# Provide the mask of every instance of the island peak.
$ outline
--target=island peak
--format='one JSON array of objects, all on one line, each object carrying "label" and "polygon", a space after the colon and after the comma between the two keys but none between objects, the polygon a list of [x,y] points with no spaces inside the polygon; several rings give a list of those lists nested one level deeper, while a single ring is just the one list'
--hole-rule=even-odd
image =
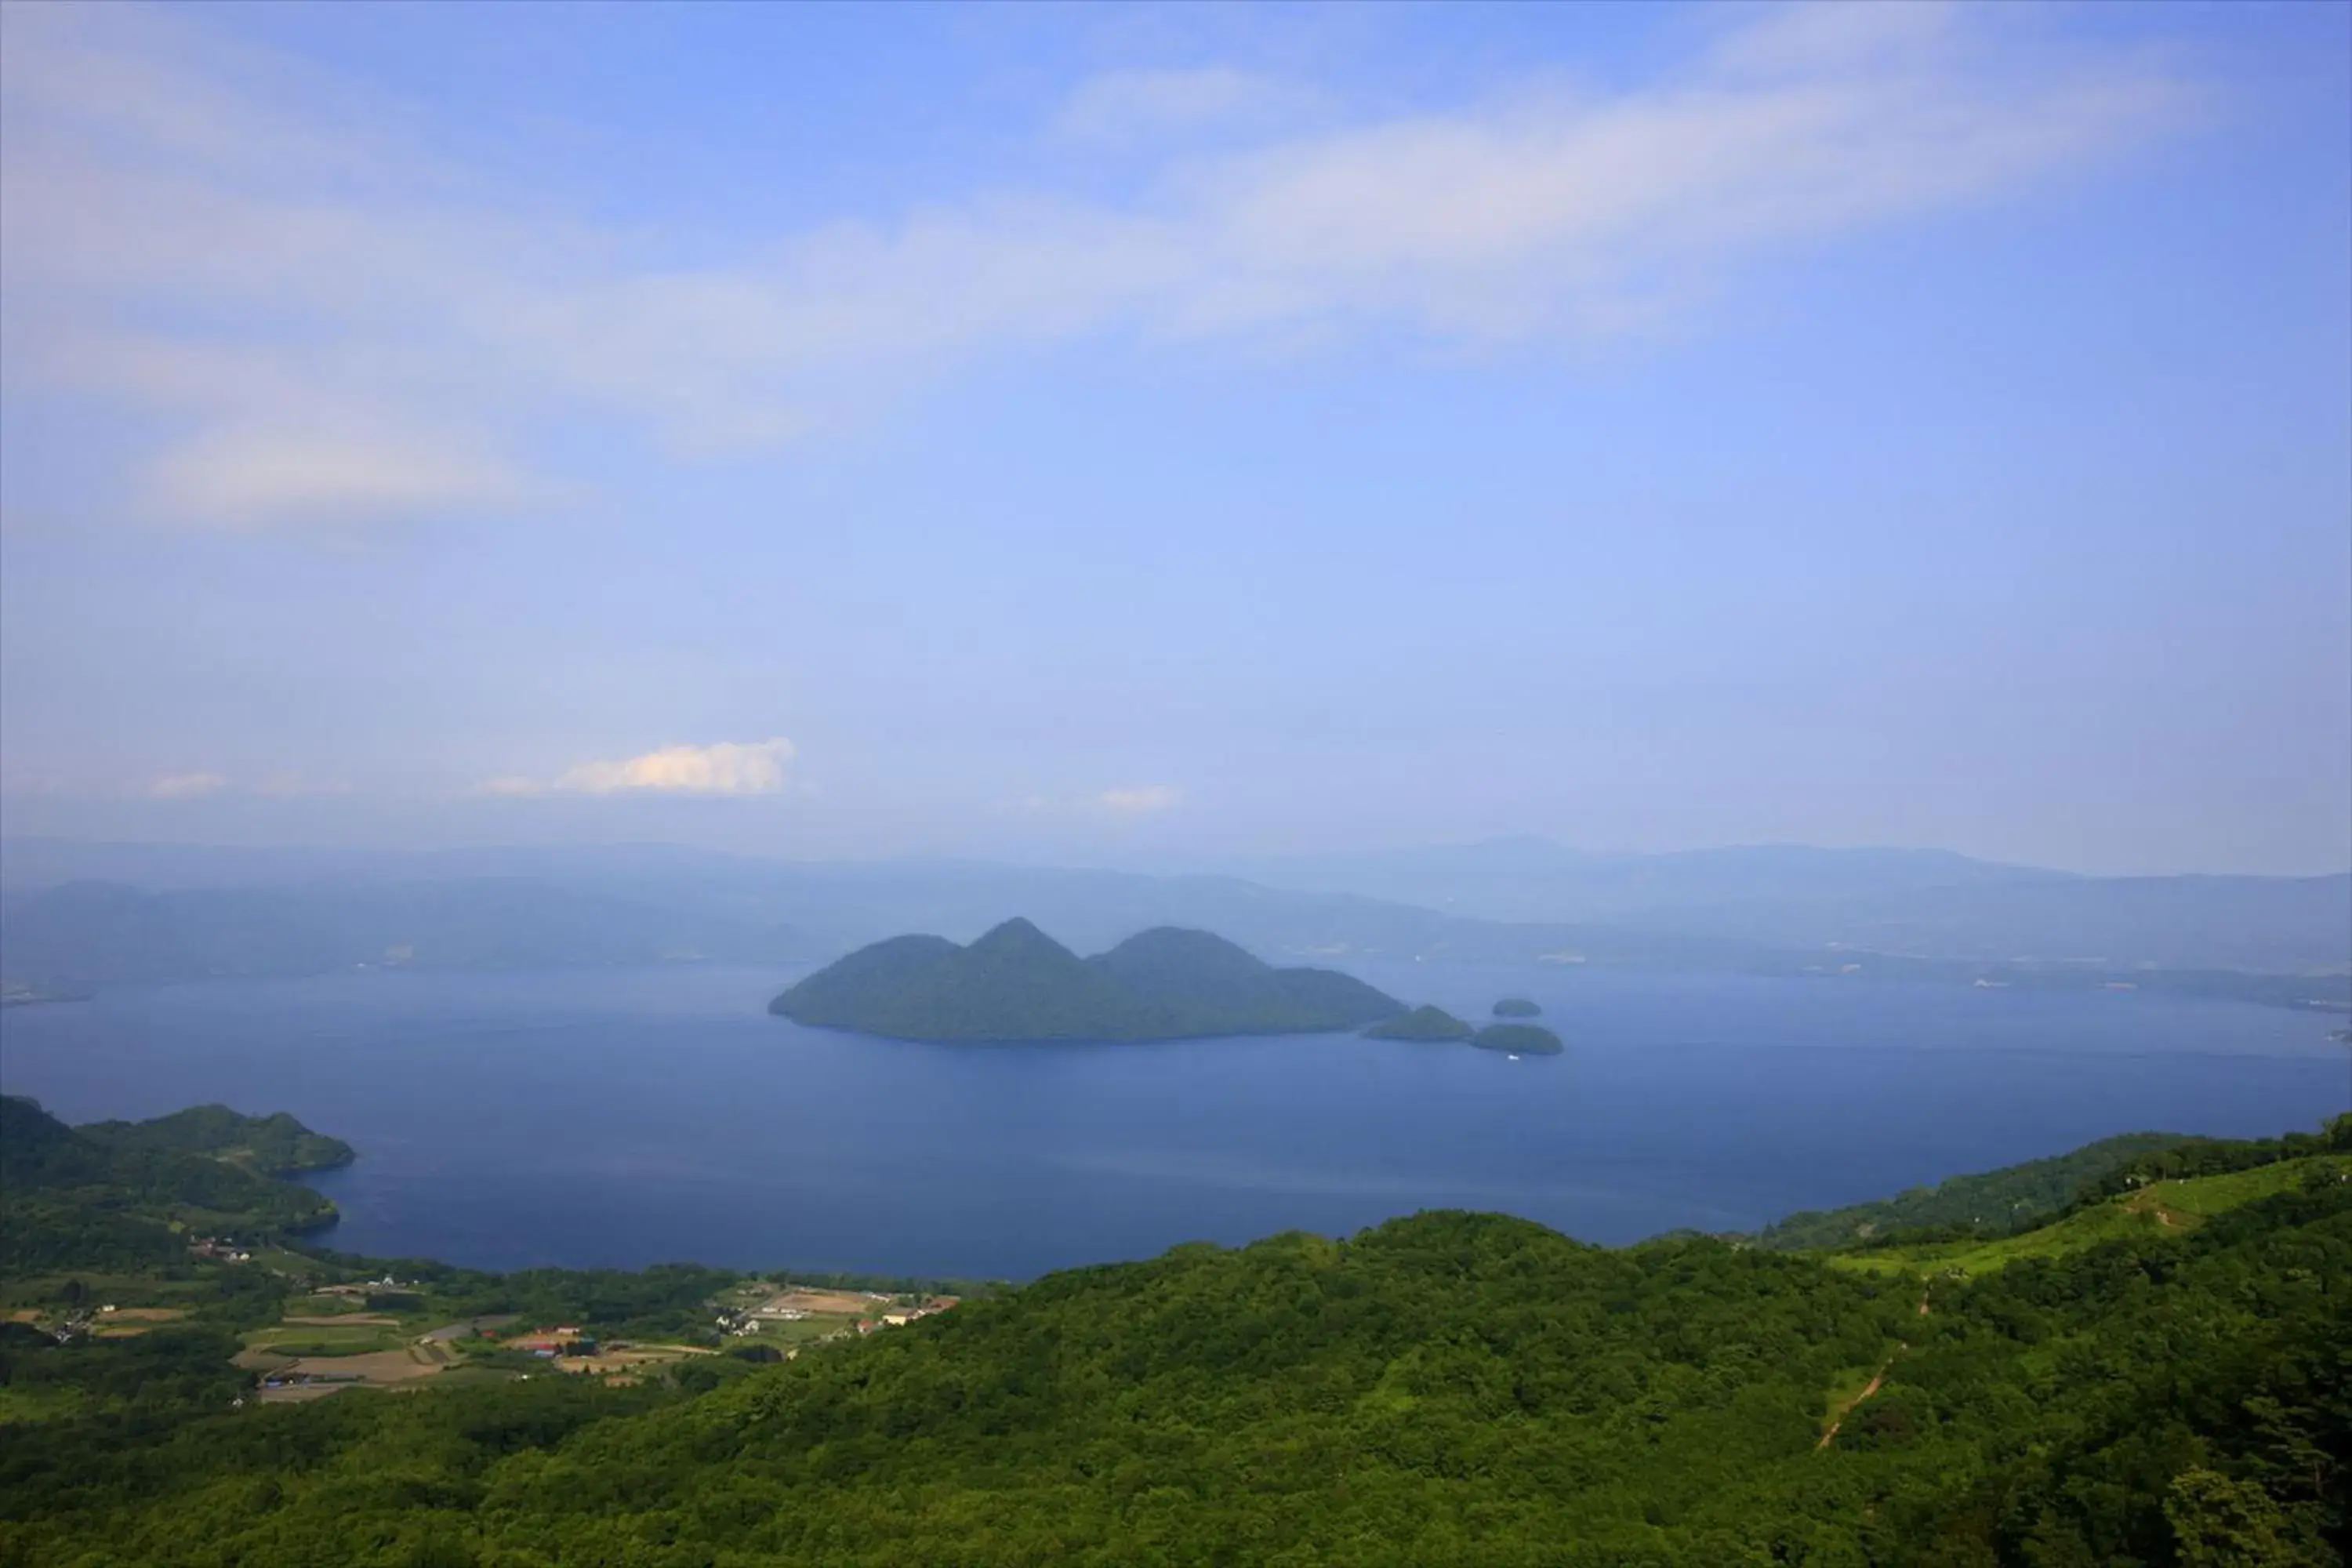
[{"label": "island peak", "polygon": [[1077,956],[1048,935],[1026,918],[1016,916],[999,923],[973,941],[966,951],[977,953],[1023,953],[1055,956],[1076,962]]}]

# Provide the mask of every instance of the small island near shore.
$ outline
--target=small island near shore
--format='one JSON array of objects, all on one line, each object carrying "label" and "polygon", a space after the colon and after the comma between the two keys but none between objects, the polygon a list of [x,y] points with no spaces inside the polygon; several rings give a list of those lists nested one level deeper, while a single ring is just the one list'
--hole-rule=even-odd
[{"label": "small island near shore", "polygon": [[1146,931],[1099,954],[1082,959],[1024,919],[1007,920],[965,947],[934,935],[891,938],[851,953],[778,994],[768,1010],[801,1024],[904,1040],[976,1043],[1068,1041],[1122,1042],[1351,1030],[1405,1013],[1404,1005],[1350,975],[1310,968],[1276,968],[1211,932],[1162,927]]},{"label": "small island near shore", "polygon": [[1377,1024],[1363,1031],[1367,1038],[1434,1042],[1457,1042],[1470,1040],[1475,1032],[1471,1025],[1433,1005],[1423,1005]]},{"label": "small island near shore", "polygon": [[1478,1030],[1471,1038],[1470,1044],[1480,1048],[1517,1055],[1558,1055],[1565,1049],[1561,1040],[1553,1031],[1539,1026],[1518,1024],[1496,1024]]},{"label": "small island near shore", "polygon": [[1541,1016],[1542,1008],[1531,999],[1520,997],[1511,997],[1499,1000],[1493,1006],[1492,1013],[1496,1018],[1521,1019]]},{"label": "small island near shore", "polygon": [[[1366,1038],[1440,1043],[1463,1043],[1515,1056],[1560,1054],[1565,1047],[1556,1033],[1539,1026],[1507,1023],[1477,1027],[1433,1005],[1425,1005],[1381,1021],[1362,1031]],[[1497,1004],[1497,1015],[1508,1004]]]}]

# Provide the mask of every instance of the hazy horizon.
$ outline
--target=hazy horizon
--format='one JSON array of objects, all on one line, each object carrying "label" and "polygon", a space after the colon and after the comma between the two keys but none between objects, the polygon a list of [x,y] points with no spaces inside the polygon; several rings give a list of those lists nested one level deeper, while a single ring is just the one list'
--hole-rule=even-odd
[{"label": "hazy horizon", "polygon": [[660,842],[807,860],[940,856],[1162,870],[1531,835],[1601,854],[1769,844],[1927,848],[2093,874],[2337,874],[2352,864],[2352,15],[2342,7],[434,8],[12,5],[1,13],[0,812],[15,837],[390,847]]},{"label": "hazy horizon", "polygon": [[[1195,856],[1139,853],[1094,855],[1032,849],[805,854],[673,838],[559,837],[538,839],[455,838],[433,842],[255,838],[108,838],[9,831],[0,835],[0,847],[139,854],[312,858],[325,864],[345,856],[353,861],[447,858],[461,868],[468,857],[525,856],[560,868],[570,852],[587,859],[617,852],[716,858],[783,866],[869,868],[967,865],[1033,871],[1098,872],[1164,878],[1206,877],[1249,880],[1286,868],[1433,861],[1473,852],[1507,850],[1601,866],[1759,858],[1914,858],[1995,872],[2022,872],[2089,880],[2200,879],[2317,881],[2352,878],[2352,865],[2301,872],[2173,869],[2114,873],[2058,865],[1999,860],[1931,845],[1824,845],[1789,841],[1693,845],[1658,849],[1601,849],[1532,834],[1500,834],[1476,838]],[[1527,870],[1540,869],[1540,859],[1517,863]],[[1495,869],[1508,874],[1515,867],[1495,862]],[[1801,860],[1790,866],[1801,877]]]}]

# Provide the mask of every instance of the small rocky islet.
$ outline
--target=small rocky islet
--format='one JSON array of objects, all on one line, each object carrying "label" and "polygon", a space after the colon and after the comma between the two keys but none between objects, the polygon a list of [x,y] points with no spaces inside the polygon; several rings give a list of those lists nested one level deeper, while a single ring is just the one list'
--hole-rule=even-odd
[{"label": "small rocky islet", "polygon": [[[1517,1055],[1558,1055],[1565,1049],[1559,1037],[1547,1027],[1521,1023],[1497,1023],[1480,1028],[1433,1005],[1423,1005],[1374,1025],[1362,1032],[1369,1038],[1446,1043],[1467,1043],[1477,1047]],[[1525,1017],[1528,1014],[1505,1012],[1509,1001],[1496,1004],[1496,1015],[1504,1017]]]}]

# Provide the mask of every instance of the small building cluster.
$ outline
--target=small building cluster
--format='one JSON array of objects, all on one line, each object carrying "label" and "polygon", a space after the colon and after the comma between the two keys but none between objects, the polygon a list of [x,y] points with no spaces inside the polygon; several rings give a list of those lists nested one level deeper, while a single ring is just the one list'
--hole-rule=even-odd
[{"label": "small building cluster", "polygon": [[593,1357],[598,1353],[598,1342],[582,1331],[577,1326],[564,1325],[529,1333],[507,1342],[505,1348],[526,1352],[543,1358],[573,1357]]},{"label": "small building cluster", "polygon": [[912,1302],[877,1291],[793,1287],[786,1283],[766,1300],[751,1307],[721,1307],[712,1321],[730,1338],[750,1338],[774,1325],[809,1321],[836,1324],[835,1332],[866,1334],[883,1327],[899,1326],[957,1306],[959,1298],[946,1296],[929,1297]]}]

